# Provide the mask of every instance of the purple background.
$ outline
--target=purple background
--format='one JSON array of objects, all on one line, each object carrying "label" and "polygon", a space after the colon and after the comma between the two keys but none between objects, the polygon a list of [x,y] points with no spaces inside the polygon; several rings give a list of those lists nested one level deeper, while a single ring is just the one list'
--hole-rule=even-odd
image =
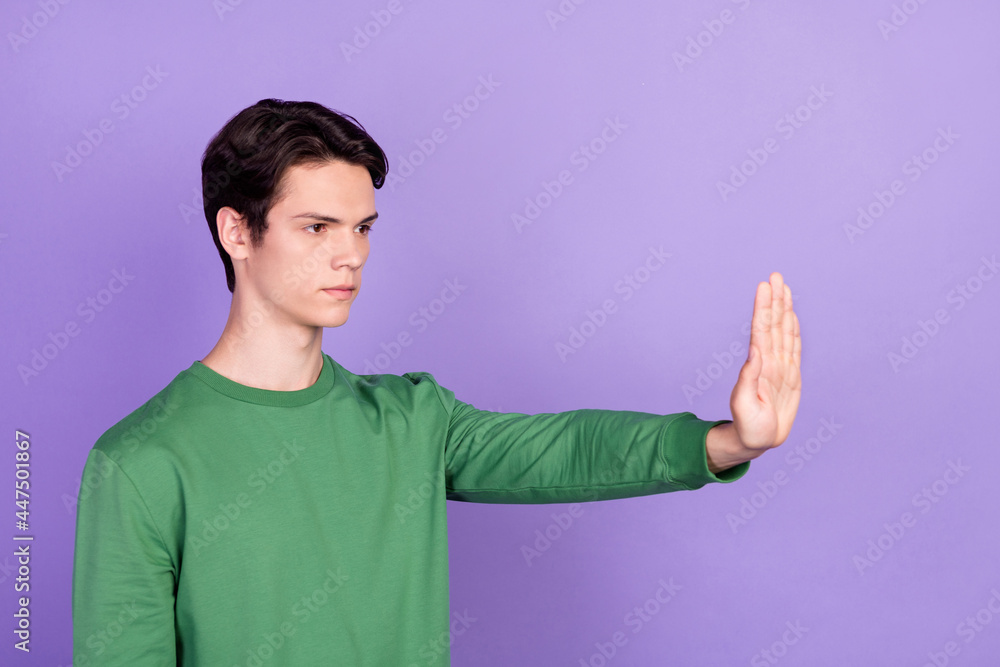
[{"label": "purple background", "polygon": [[[387,152],[394,175],[409,175],[375,193],[380,215],[358,300],[345,327],[326,331],[324,350],[353,372],[429,371],[458,397],[483,409],[534,413],[596,407],[729,418],[728,396],[744,358],[755,285],[777,269],[792,287],[804,341],[802,404],[788,441],[756,462],[741,481],[695,491],[586,504],[566,530],[551,528],[566,505],[511,506],[449,503],[452,608],[477,619],[452,647],[454,665],[602,665],[598,645],[625,634],[609,665],[923,665],[933,658],[957,665],[994,665],[1000,655],[997,406],[999,280],[987,263],[1000,251],[997,211],[999,5],[989,1],[805,3],[732,0],[571,4],[558,2],[442,3],[199,2],[147,4],[16,0],[3,3],[0,257],[3,349],[0,562],[3,664],[71,664],[70,596],[76,495],[83,463],[96,439],[216,344],[231,298],[201,210],[199,159],[210,137],[237,111],[265,97],[316,101],[357,117]],[[31,434],[31,654],[13,650],[14,429]],[[609,298],[618,308],[564,360],[555,350]],[[424,331],[410,322],[411,313],[432,305],[449,279],[467,287]],[[681,587],[636,633],[624,616],[653,598],[661,579]],[[717,186],[772,139],[766,161],[725,197]],[[20,374],[70,322],[80,329],[26,381]],[[558,538],[528,565],[522,551],[547,530]],[[524,215],[528,198],[545,205],[532,223],[516,230],[512,214]],[[651,246],[672,254],[658,271],[642,273]],[[628,299],[614,287],[628,273],[647,281]],[[119,294],[104,292],[115,269],[135,276]],[[414,339],[396,358],[378,357],[404,331]],[[541,195],[565,169],[573,180],[553,199]],[[607,118],[625,125],[609,144],[598,140]],[[851,235],[861,206],[881,215]],[[446,138],[428,155],[419,153],[437,127]],[[107,302],[91,318],[79,305],[101,297]],[[87,154],[63,171],[70,148]],[[777,123],[799,113],[793,134]],[[684,395],[702,374],[703,394]],[[581,163],[583,145],[602,152]],[[924,172],[910,160],[927,152]],[[412,174],[401,166],[416,151]]]}]

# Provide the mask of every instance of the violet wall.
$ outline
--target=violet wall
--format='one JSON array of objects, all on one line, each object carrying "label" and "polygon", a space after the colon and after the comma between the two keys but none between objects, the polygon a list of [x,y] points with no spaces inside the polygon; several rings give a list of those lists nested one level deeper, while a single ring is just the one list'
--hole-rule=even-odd
[{"label": "violet wall", "polygon": [[[355,373],[427,370],[460,398],[484,409],[536,413],[588,408],[694,413],[705,419],[729,419],[728,398],[744,357],[756,284],[778,270],[792,287],[803,337],[803,397],[791,436],[736,483],[671,494],[583,504],[567,526],[568,506],[449,505],[452,608],[476,620],[452,641],[453,665],[996,665],[1000,651],[1000,557],[997,412],[1000,232],[997,226],[999,5],[985,0],[803,2],[751,0],[604,2],[268,2],[261,0],[152,3],[10,0],[0,10],[2,84],[0,247],[3,447],[0,451],[0,587],[2,664],[67,666],[72,662],[70,592],[76,497],[85,455],[99,436],[212,348],[222,330],[231,297],[200,204],[200,155],[211,136],[237,111],[265,97],[318,101],[359,119],[390,156],[391,179],[375,196],[380,215],[361,292],[346,326],[325,331],[324,350]],[[17,541],[30,534],[30,654],[15,649]],[[27,532],[15,525],[16,430],[30,434],[30,520]],[[436,300],[451,280],[465,287],[450,305]],[[392,348],[403,332],[413,344]]]}]

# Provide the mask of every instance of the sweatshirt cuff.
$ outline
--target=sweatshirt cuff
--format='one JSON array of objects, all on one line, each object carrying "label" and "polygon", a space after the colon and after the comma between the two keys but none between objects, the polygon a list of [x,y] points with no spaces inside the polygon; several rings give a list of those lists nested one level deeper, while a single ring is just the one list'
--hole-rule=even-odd
[{"label": "sweatshirt cuff", "polygon": [[664,429],[664,434],[661,440],[660,455],[665,467],[667,480],[681,488],[692,490],[700,488],[709,483],[730,483],[743,477],[749,470],[750,460],[716,473],[709,471],[706,444],[708,431],[715,426],[732,422],[732,420],[705,421],[697,418],[693,413],[685,412],[676,416]]}]

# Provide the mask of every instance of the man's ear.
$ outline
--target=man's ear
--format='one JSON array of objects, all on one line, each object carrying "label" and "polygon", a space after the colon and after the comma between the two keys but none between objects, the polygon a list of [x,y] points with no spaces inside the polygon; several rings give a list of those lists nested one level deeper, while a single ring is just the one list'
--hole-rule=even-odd
[{"label": "man's ear", "polygon": [[249,242],[249,232],[243,217],[231,207],[221,207],[217,214],[216,223],[220,242],[232,260],[243,259],[247,257]]}]

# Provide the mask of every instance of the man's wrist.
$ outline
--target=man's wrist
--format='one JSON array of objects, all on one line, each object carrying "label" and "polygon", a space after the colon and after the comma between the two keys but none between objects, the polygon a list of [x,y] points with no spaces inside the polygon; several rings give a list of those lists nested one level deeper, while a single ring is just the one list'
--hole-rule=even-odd
[{"label": "man's wrist", "polygon": [[730,422],[712,427],[706,435],[706,453],[709,472],[715,474],[755,458],[764,452],[750,449],[744,446],[737,433],[734,424]]}]

